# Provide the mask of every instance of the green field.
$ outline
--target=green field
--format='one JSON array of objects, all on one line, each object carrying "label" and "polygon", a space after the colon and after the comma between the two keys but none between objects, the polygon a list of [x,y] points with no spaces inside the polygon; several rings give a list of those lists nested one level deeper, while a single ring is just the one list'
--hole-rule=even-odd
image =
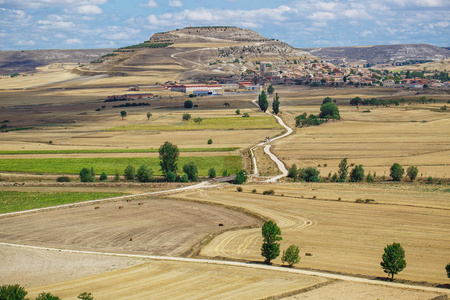
[{"label": "green field", "polygon": [[212,118],[204,118],[199,125],[192,120],[196,117],[193,115],[191,120],[172,125],[134,125],[113,127],[105,130],[112,131],[181,131],[204,130],[237,130],[260,129],[282,129],[283,127],[276,122],[275,118],[271,117],[250,117],[246,118],[242,117],[234,117]]},{"label": "green field", "polygon": [[113,193],[91,192],[84,193],[80,192],[27,192],[5,191],[0,191],[0,213],[5,213],[53,206],[84,201],[108,198],[124,195],[123,193]]},{"label": "green field", "polygon": [[[6,151],[0,151],[0,155],[7,155],[30,154],[72,154],[95,153],[157,153],[159,149],[94,149],[90,150],[82,149],[71,149],[67,150],[28,150]],[[234,151],[240,148],[238,147],[224,147],[222,148],[179,148],[179,152],[225,152]]]},{"label": "green field", "polygon": [[[0,159],[0,171],[17,172],[46,173],[71,174],[78,174],[83,167],[89,168],[93,167],[97,174],[105,173],[111,175],[118,171],[122,174],[124,170],[128,165],[132,165],[137,169],[140,165],[145,165],[152,169],[155,175],[161,175],[158,157],[116,157],[112,158],[54,158]],[[211,167],[215,167],[217,174],[220,175],[225,169],[230,173],[235,173],[242,168],[241,157],[237,156],[210,156],[208,157],[180,157],[178,161],[178,167],[181,172],[183,165],[191,161],[196,164],[200,176],[207,176],[208,171]]]}]

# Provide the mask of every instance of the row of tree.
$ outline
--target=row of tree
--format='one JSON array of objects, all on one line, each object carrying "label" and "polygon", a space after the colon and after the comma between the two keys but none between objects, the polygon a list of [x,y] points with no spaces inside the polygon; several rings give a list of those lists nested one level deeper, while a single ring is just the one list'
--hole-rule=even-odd
[{"label": "row of tree", "polygon": [[[369,172],[366,177],[363,165],[357,165],[349,172],[349,168],[346,157],[339,164],[338,171],[331,175],[331,171],[328,177],[332,182],[346,182],[348,176],[350,182],[360,182],[364,180],[365,177],[368,182],[375,181],[376,173],[373,175]],[[321,180],[320,174],[320,170],[314,167],[310,167],[298,169],[297,165],[295,163],[289,168],[287,177],[291,178],[295,181],[318,182]],[[405,170],[399,163],[394,163],[390,168],[390,175],[393,181],[399,181],[404,177]],[[416,179],[419,171],[416,166],[409,166],[406,171],[406,175],[412,182]]]},{"label": "row of tree", "polygon": [[306,112],[296,117],[295,120],[296,126],[315,125],[319,125],[331,119],[340,120],[340,114],[338,106],[334,102],[330,97],[326,97],[323,102],[320,108],[320,112],[318,116],[313,114],[307,116]]},{"label": "row of tree", "polygon": [[[21,285],[16,284],[14,285],[6,285],[0,286],[0,300],[30,300],[26,297],[28,293]],[[51,293],[41,292],[34,300],[62,300],[60,297],[52,295]],[[91,293],[84,292],[78,295],[77,298],[83,300],[95,300]]]},{"label": "row of tree", "polygon": [[[269,105],[266,92],[264,90],[259,94],[258,99],[258,105],[263,112],[266,112],[269,106]],[[274,98],[273,97],[272,109],[274,114],[276,115],[278,114],[280,110],[279,109],[280,105],[279,96],[277,92]],[[272,95],[274,91],[274,89],[272,85],[270,85],[267,90],[270,96],[271,95]]]}]

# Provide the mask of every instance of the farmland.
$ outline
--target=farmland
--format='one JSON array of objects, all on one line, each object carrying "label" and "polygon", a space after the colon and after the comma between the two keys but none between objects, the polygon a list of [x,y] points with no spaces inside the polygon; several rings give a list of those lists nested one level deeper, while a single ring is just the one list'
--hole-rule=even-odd
[{"label": "farmland", "polygon": [[[82,168],[93,168],[99,173],[103,172],[112,175],[118,170],[121,174],[128,165],[132,165],[136,168],[144,164],[154,171],[155,175],[160,175],[159,158],[155,157],[116,157],[112,158],[106,157],[100,157],[98,158],[28,158],[6,159],[0,160],[0,170],[12,172],[54,173],[69,174],[78,174]],[[241,158],[237,156],[213,156],[211,157],[180,157],[179,162],[180,167],[192,161],[197,165],[200,176],[206,176],[208,171],[211,166],[218,166],[216,171],[221,173],[226,170],[229,172],[236,172],[241,169]]]},{"label": "farmland", "polygon": [[0,191],[0,213],[5,213],[24,210],[46,207],[77,202],[91,200],[114,197],[124,195],[121,193],[112,193],[90,192],[85,193],[77,192],[30,192],[8,191]]}]

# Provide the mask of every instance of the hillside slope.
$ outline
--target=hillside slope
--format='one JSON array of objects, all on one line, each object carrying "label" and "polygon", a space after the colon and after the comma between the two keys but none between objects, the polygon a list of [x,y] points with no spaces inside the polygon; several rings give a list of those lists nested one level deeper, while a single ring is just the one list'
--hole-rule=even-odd
[{"label": "hillside slope", "polygon": [[244,73],[258,70],[258,61],[284,62],[288,59],[300,59],[310,57],[307,52],[299,50],[279,41],[268,39],[251,30],[234,27],[190,27],[182,29],[154,34],[150,39],[142,44],[121,48],[108,55],[101,58],[98,62],[81,68],[77,68],[76,73],[83,75],[89,75],[106,74],[114,76],[154,76],[159,72],[173,72],[178,79],[192,79],[226,77],[240,75]]},{"label": "hillside slope", "polygon": [[68,50],[38,50],[16,51],[0,51],[0,74],[10,74],[34,71],[38,67],[44,66],[56,63],[75,63],[86,64],[93,60],[99,59],[99,57],[112,51],[114,49],[90,49]]},{"label": "hillside slope", "polygon": [[308,51],[313,55],[325,60],[365,61],[370,63],[401,62],[411,60],[441,60],[450,59],[450,50],[426,44],[401,44],[397,45],[381,45],[362,47],[340,47],[318,48],[303,48],[302,50]]}]

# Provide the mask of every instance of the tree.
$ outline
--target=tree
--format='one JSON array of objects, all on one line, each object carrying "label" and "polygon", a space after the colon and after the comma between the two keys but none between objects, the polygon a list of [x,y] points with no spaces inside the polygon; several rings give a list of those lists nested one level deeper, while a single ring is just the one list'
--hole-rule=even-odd
[{"label": "tree", "polygon": [[283,265],[285,262],[288,263],[289,267],[293,267],[292,266],[300,261],[299,252],[300,251],[298,247],[294,245],[290,245],[287,250],[283,250],[282,258],[281,258]]},{"label": "tree", "polygon": [[265,112],[267,112],[266,111],[268,107],[267,95],[266,95],[265,91],[262,91],[258,98],[258,104],[261,110]]},{"label": "tree", "polygon": [[332,102],[328,102],[326,103],[321,105],[320,111],[319,118],[330,119],[335,119],[340,120],[340,117],[339,110],[336,104]]},{"label": "tree", "polygon": [[88,168],[84,168],[80,171],[79,175],[81,183],[82,182],[94,182],[95,180],[95,173],[93,168],[89,169]]},{"label": "tree", "polygon": [[275,89],[273,89],[275,88],[271,85],[270,84],[267,90],[268,94],[271,95],[272,95]]},{"label": "tree", "polygon": [[344,182],[346,179],[348,172],[347,158],[345,158],[340,162],[339,167],[338,173],[339,177],[339,181],[341,182]]},{"label": "tree", "polygon": [[47,293],[43,292],[39,294],[38,297],[35,298],[35,300],[61,300],[61,298],[56,296],[54,296],[50,293]]},{"label": "tree", "polygon": [[185,121],[189,121],[191,119],[191,115],[186,113],[184,115],[183,113],[182,120]]},{"label": "tree", "polygon": [[240,110],[238,109],[234,112],[238,115],[240,115]]},{"label": "tree", "polygon": [[407,176],[412,182],[417,177],[418,173],[418,168],[415,166],[410,166],[411,167],[408,167],[407,172]]},{"label": "tree", "polygon": [[328,103],[333,101],[332,100],[330,97],[328,97],[324,98],[324,100],[322,102],[322,104]]},{"label": "tree", "polygon": [[196,119],[195,117],[194,122],[200,125],[200,123],[201,123],[203,119],[199,117],[197,118]]},{"label": "tree", "polygon": [[168,171],[167,175],[166,176],[166,181],[169,182],[175,182],[177,179],[177,177],[175,173],[171,171]]},{"label": "tree", "polygon": [[382,256],[382,260],[380,264],[386,274],[387,272],[389,276],[390,274],[392,280],[395,274],[397,274],[403,270],[406,266],[405,255],[405,251],[399,243],[395,243],[388,245],[384,248],[384,253]]},{"label": "tree", "polygon": [[193,106],[193,102],[190,100],[186,100],[184,103],[184,108],[192,108]]},{"label": "tree", "polygon": [[450,278],[450,263],[448,263],[445,268],[447,275],[448,278]]},{"label": "tree", "polygon": [[122,119],[127,116],[127,112],[126,111],[122,111],[120,112]]},{"label": "tree", "polygon": [[299,172],[296,164],[294,164],[289,168],[287,177],[292,178],[293,178],[294,182],[296,181],[298,175],[298,171]]},{"label": "tree", "polygon": [[215,178],[216,176],[216,171],[214,167],[212,167],[208,170],[208,174],[209,178]]},{"label": "tree", "polygon": [[197,167],[194,162],[189,162],[189,163],[184,165],[183,168],[183,172],[186,173],[188,180],[193,181],[197,181],[198,179],[198,171]]},{"label": "tree", "polygon": [[4,285],[0,286],[0,299],[11,300],[26,300],[25,296],[28,294],[24,288],[17,284],[15,285]]},{"label": "tree", "polygon": [[245,171],[246,170],[240,170],[236,175],[236,176],[233,182],[235,184],[241,184],[245,183],[247,179],[247,175]]},{"label": "tree", "polygon": [[153,177],[153,170],[144,165],[141,165],[137,171],[136,176],[139,182],[148,182],[152,181]]},{"label": "tree", "polygon": [[209,145],[213,143],[212,139],[208,139],[207,144]]},{"label": "tree", "polygon": [[320,180],[320,171],[317,169],[313,167],[307,167],[307,168],[299,170],[298,174],[299,179],[303,180],[307,182],[319,182]]},{"label": "tree", "polygon": [[276,114],[276,116],[279,112],[279,107],[280,103],[278,94],[277,92],[275,97],[274,97],[272,106],[274,114]]},{"label": "tree", "polygon": [[[177,161],[179,154],[179,150],[177,146],[167,141],[159,148],[159,155],[160,163],[159,163],[163,174],[166,175],[168,174],[169,171],[175,174],[175,176],[178,170]],[[167,175],[166,177],[167,180]]]},{"label": "tree", "polygon": [[392,177],[393,181],[400,181],[403,176],[404,172],[404,170],[401,165],[397,164],[399,163],[395,163],[391,166],[390,171],[390,176]]},{"label": "tree", "polygon": [[358,106],[361,102],[362,101],[360,97],[356,97],[350,100],[350,105],[354,106]]},{"label": "tree", "polygon": [[147,113],[147,119],[149,120],[152,115],[152,113],[148,112]]},{"label": "tree", "polygon": [[277,242],[282,240],[281,233],[280,229],[275,222],[271,221],[266,221],[262,227],[262,232],[263,242],[261,250],[261,254],[265,259],[265,263],[270,264],[271,260],[272,260],[278,257],[280,253],[280,244]]},{"label": "tree", "polygon": [[99,179],[101,180],[99,181],[106,181],[108,178],[106,173],[105,172],[101,172],[103,173],[101,174]]},{"label": "tree", "polygon": [[125,179],[129,180],[133,180],[135,178],[136,174],[135,168],[131,165],[129,165],[125,168],[124,173],[124,175]]},{"label": "tree", "polygon": [[82,300],[94,300],[94,298],[91,293],[84,292],[80,294],[76,297]]},{"label": "tree", "polygon": [[363,180],[365,175],[364,174],[364,170],[362,165],[356,165],[352,171],[351,170],[350,177],[350,181],[353,182],[359,182]]}]

